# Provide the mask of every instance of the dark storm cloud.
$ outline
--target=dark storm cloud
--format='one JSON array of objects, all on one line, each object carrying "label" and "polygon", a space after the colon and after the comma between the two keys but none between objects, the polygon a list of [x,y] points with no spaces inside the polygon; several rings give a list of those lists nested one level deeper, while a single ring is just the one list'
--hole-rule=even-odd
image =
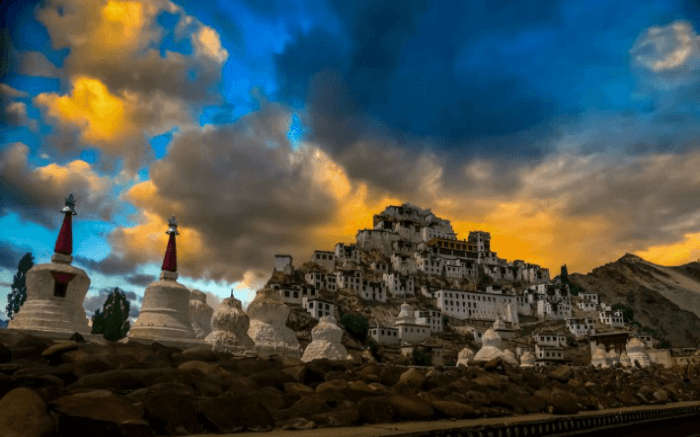
[{"label": "dark storm cloud", "polygon": [[[191,276],[240,280],[247,270],[269,271],[273,254],[291,252],[297,254],[312,250],[311,232],[334,216],[336,204],[327,187],[319,186],[314,178],[314,158],[310,150],[302,149],[294,150],[287,137],[291,116],[287,110],[275,104],[264,104],[261,110],[243,117],[234,124],[193,130],[175,134],[167,156],[152,165],[150,172],[151,180],[157,190],[156,198],[131,199],[138,206],[163,218],[175,213],[182,225],[197,232],[201,239],[203,253],[191,253],[187,262],[181,265],[182,273]],[[126,253],[123,259],[133,263],[143,262],[144,258],[141,248],[128,247],[128,237],[117,230],[111,235],[112,246]],[[180,240],[187,238],[184,230]]]},{"label": "dark storm cloud", "polygon": [[131,284],[144,287],[154,281],[155,279],[153,275],[143,274],[133,274],[125,277],[125,280]]},{"label": "dark storm cloud", "polygon": [[0,204],[0,213],[4,214],[10,211],[16,212],[26,219],[48,226],[54,226],[56,222],[56,214],[63,205],[63,199],[70,193],[74,193],[77,201],[77,209],[80,214],[89,217],[97,217],[108,220],[112,214],[112,203],[109,197],[110,184],[107,179],[96,175],[85,162],[79,161],[63,166],[54,165],[32,168],[28,161],[29,148],[21,143],[13,143],[0,152]]},{"label": "dark storm cloud", "polygon": [[12,271],[16,269],[20,260],[28,251],[22,249],[6,241],[0,241],[0,268],[5,268]]},{"label": "dark storm cloud", "polygon": [[107,275],[120,275],[130,273],[132,273],[134,269],[134,264],[114,254],[110,254],[105,258],[101,260],[94,260],[90,258],[79,256],[75,256],[75,262],[90,270],[94,270]]},{"label": "dark storm cloud", "polygon": [[[101,289],[95,294],[88,293],[84,300],[83,305],[89,317],[97,310],[101,310],[103,305],[107,299],[108,295],[115,289],[107,287]],[[129,317],[134,318],[138,316],[142,299],[142,297],[131,291],[122,290],[130,304]]]}]

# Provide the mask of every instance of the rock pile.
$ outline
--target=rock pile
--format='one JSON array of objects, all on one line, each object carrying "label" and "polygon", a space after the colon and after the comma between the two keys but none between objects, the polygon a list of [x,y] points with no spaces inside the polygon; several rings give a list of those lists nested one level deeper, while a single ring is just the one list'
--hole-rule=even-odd
[{"label": "rock pile", "polygon": [[223,300],[214,313],[211,319],[212,330],[210,334],[206,336],[205,342],[210,345],[215,352],[232,353],[240,353],[254,349],[254,343],[248,335],[249,323],[248,317],[243,310],[241,302],[232,296]]},{"label": "rock pile", "polygon": [[335,318],[331,315],[322,317],[319,322],[312,330],[312,342],[307,346],[301,359],[304,362],[320,359],[341,360],[345,360],[349,358],[348,352],[341,342],[343,333],[341,328],[337,326]]},{"label": "rock pile", "polygon": [[488,417],[545,412],[568,414],[584,410],[700,399],[700,367],[691,367],[687,373],[655,366],[639,369],[595,369],[589,366],[527,369],[508,365],[500,357],[484,363],[470,362],[468,367],[421,369],[355,361],[314,360],[307,363],[288,358],[242,358],[214,352],[200,346],[184,350],[159,344],[118,344],[64,343],[47,351],[53,342],[10,330],[0,330],[0,357],[6,362],[0,363],[0,425],[4,436],[39,437],[53,430],[56,437],[90,434],[116,436],[192,434],[294,429],[450,418]]}]

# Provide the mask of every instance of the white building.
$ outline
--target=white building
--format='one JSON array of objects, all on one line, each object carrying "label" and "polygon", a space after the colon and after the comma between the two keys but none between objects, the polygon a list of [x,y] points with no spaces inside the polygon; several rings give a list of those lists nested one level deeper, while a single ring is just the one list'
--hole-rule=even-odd
[{"label": "white building", "polygon": [[312,261],[320,266],[329,273],[335,269],[335,253],[331,251],[327,251],[315,250],[312,255]]},{"label": "white building", "polygon": [[397,345],[400,343],[399,332],[398,328],[384,327],[375,327],[369,329],[369,335],[377,344],[382,345]]},{"label": "white building", "polygon": [[594,311],[597,309],[599,302],[599,297],[597,293],[580,293],[579,296],[579,300],[577,304],[578,308],[584,311]]},{"label": "white building", "polygon": [[387,290],[394,296],[399,297],[413,296],[415,293],[414,276],[406,276],[395,273],[386,273],[382,276]]},{"label": "white building", "polygon": [[344,264],[348,262],[352,262],[356,263],[360,261],[359,251],[356,245],[354,244],[347,245],[343,243],[337,243],[335,246],[335,256],[336,260],[341,260]]},{"label": "white building", "polygon": [[557,346],[551,346],[536,344],[535,347],[535,352],[536,364],[540,366],[563,361],[564,359],[564,352],[562,348]]},{"label": "white building", "polygon": [[399,337],[402,343],[416,344],[420,343],[431,335],[431,327],[427,325],[418,323],[416,322],[413,308],[408,303],[403,303],[399,314],[396,320],[395,324],[398,330]]},{"label": "white building", "polygon": [[548,298],[541,299],[537,301],[537,317],[541,319],[564,320],[571,317],[572,313],[572,309],[570,299],[566,297],[559,298],[555,297],[546,297]]},{"label": "white building", "polygon": [[624,328],[624,317],[622,312],[618,310],[614,311],[603,311],[599,312],[599,319],[601,323],[609,326],[615,328]]},{"label": "white building", "polygon": [[566,325],[569,330],[575,337],[579,338],[584,337],[595,334],[595,323],[593,319],[589,318],[567,318],[566,321]]},{"label": "white building", "polygon": [[566,335],[561,334],[545,332],[541,333],[533,334],[533,338],[536,344],[538,345],[550,347],[566,347],[567,343]]},{"label": "white building", "polygon": [[277,292],[278,294],[286,304],[301,305],[304,297],[317,297],[317,289],[307,284],[271,284],[271,288]]},{"label": "white building", "polygon": [[379,229],[364,229],[358,231],[356,235],[356,242],[358,247],[366,251],[374,249],[378,250],[382,253],[387,254],[391,253],[393,242],[399,240],[399,234],[391,230]]},{"label": "white building", "polygon": [[508,294],[476,292],[458,290],[442,289],[435,292],[436,306],[444,314],[461,320],[470,319],[494,321],[499,318],[501,318],[508,322],[515,324],[519,323],[518,315],[514,308],[517,308],[516,296]]},{"label": "white building", "polygon": [[291,255],[281,254],[277,254],[273,256],[275,261],[274,267],[274,271],[281,272],[287,274],[293,273],[293,259]]},{"label": "white building", "polygon": [[430,326],[431,332],[438,333],[443,331],[443,325],[442,316],[440,311],[430,310],[417,310],[414,312],[414,316],[416,323],[425,325]]},{"label": "white building", "polygon": [[432,256],[428,253],[424,253],[416,252],[415,257],[416,269],[428,275],[438,276],[442,274],[444,266],[444,259],[438,257]]},{"label": "white building", "polygon": [[417,269],[416,262],[414,258],[410,256],[393,253],[391,256],[391,261],[393,270],[403,275],[412,275],[416,273]]},{"label": "white building", "polygon": [[468,263],[464,260],[455,258],[457,259],[444,259],[444,271],[446,278],[451,279],[463,279],[475,276],[475,272],[470,268]]},{"label": "white building", "polygon": [[309,285],[313,286],[317,290],[326,290],[334,292],[337,288],[337,281],[335,273],[328,273],[321,271],[316,270],[305,273],[305,280]]},{"label": "white building", "polygon": [[347,289],[356,292],[360,292],[362,285],[362,274],[360,270],[342,270],[336,272],[336,283],[337,289]]},{"label": "white building", "polygon": [[331,302],[327,300],[316,297],[308,298],[310,297],[304,297],[302,300],[302,304],[304,308],[313,318],[318,319],[322,317],[332,315],[335,317],[336,311],[336,305]]},{"label": "white building", "polygon": [[359,294],[362,299],[366,300],[382,302],[387,302],[387,294],[385,286],[382,281],[371,281],[363,278],[361,290]]}]

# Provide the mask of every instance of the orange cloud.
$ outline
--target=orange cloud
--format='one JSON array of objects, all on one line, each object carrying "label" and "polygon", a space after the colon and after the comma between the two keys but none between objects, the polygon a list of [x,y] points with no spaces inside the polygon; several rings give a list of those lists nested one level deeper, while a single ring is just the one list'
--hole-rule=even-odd
[{"label": "orange cloud", "polygon": [[124,99],[110,93],[106,86],[98,79],[82,76],[78,76],[72,80],[72,90],[70,95],[59,96],[55,93],[41,93],[35,99],[35,103],[45,108],[50,116],[62,123],[72,125],[80,129],[83,140],[89,143],[109,143],[126,136],[134,135],[135,129],[132,121],[128,102]]},{"label": "orange cloud", "polygon": [[658,264],[675,266],[698,260],[700,262],[700,232],[685,235],[682,241],[664,245],[658,245],[652,246],[644,250],[635,252],[637,255],[654,263]]}]

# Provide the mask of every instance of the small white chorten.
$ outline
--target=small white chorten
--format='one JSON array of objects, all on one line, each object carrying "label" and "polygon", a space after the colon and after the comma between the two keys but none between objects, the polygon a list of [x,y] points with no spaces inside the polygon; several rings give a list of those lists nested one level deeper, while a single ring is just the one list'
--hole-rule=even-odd
[{"label": "small white chorten", "polygon": [[211,320],[214,312],[213,308],[208,305],[206,301],[207,296],[204,292],[197,290],[191,290],[189,305],[190,320],[191,326],[196,338],[205,338],[211,331]]},{"label": "small white chorten", "polygon": [[468,367],[468,363],[472,360],[474,356],[474,353],[470,348],[466,347],[459,352],[458,356],[457,367],[461,366]]},{"label": "small white chorten", "polygon": [[319,322],[312,330],[312,342],[307,346],[301,359],[305,363],[317,359],[344,360],[349,359],[348,352],[341,342],[343,333],[341,328],[337,326],[335,318],[331,315],[322,317]]},{"label": "small white chorten", "polygon": [[603,348],[599,346],[595,347],[591,357],[591,366],[598,368],[607,368],[609,367],[607,354]]},{"label": "small white chorten", "polygon": [[632,365],[631,361],[626,351],[623,351],[620,355],[620,360],[619,358],[620,364],[624,367],[631,367]]},{"label": "small white chorten", "polygon": [[223,300],[214,313],[211,321],[212,331],[204,340],[211,345],[213,350],[217,352],[233,353],[249,351],[254,349],[254,343],[248,335],[249,323],[249,319],[243,310],[241,301],[235,298],[232,292],[230,297]]},{"label": "small white chorten", "polygon": [[501,349],[502,345],[501,339],[500,337],[493,328],[489,328],[482,336],[482,348],[475,354],[473,361],[478,362],[484,362],[489,361],[495,358],[502,357],[503,353]]},{"label": "small white chorten", "polygon": [[520,358],[520,367],[526,368],[530,368],[535,366],[535,359],[534,354],[528,350],[524,352]]},{"label": "small white chorten", "polygon": [[176,242],[175,236],[179,234],[175,217],[171,217],[168,223],[169,227],[166,233],[169,237],[159,280],[152,283],[146,288],[139,316],[128,333],[130,339],[145,341],[153,341],[173,344],[183,344],[196,343],[194,334],[190,322],[189,311],[190,291],[184,286],[176,281],[178,276],[177,269]]},{"label": "small white chorten", "polygon": [[289,307],[285,304],[277,293],[270,288],[263,288],[257,292],[255,297],[248,307],[248,315],[250,319],[250,326],[248,330],[248,334],[255,344],[255,348],[260,355],[278,355],[296,357],[300,355],[300,347],[295,332],[286,326],[286,321],[290,311]]},{"label": "small white chorten", "polygon": [[510,349],[507,349],[503,351],[502,357],[507,363],[512,365],[515,366],[519,366],[519,363],[515,355]]},{"label": "small white chorten", "polygon": [[83,302],[91,281],[85,271],[71,265],[72,259],[72,216],[76,215],[74,198],[71,193],[65,201],[65,205],[61,211],[64,215],[52,258],[50,263],[34,265],[26,274],[26,300],[9,324],[10,329],[36,331],[50,336],[67,337],[77,332],[83,335],[89,334],[90,330],[83,306]]},{"label": "small white chorten", "polygon": [[626,346],[628,356],[630,360],[632,366],[644,367],[648,367],[650,364],[650,359],[646,351],[646,346],[639,338],[633,338],[629,340]]}]

